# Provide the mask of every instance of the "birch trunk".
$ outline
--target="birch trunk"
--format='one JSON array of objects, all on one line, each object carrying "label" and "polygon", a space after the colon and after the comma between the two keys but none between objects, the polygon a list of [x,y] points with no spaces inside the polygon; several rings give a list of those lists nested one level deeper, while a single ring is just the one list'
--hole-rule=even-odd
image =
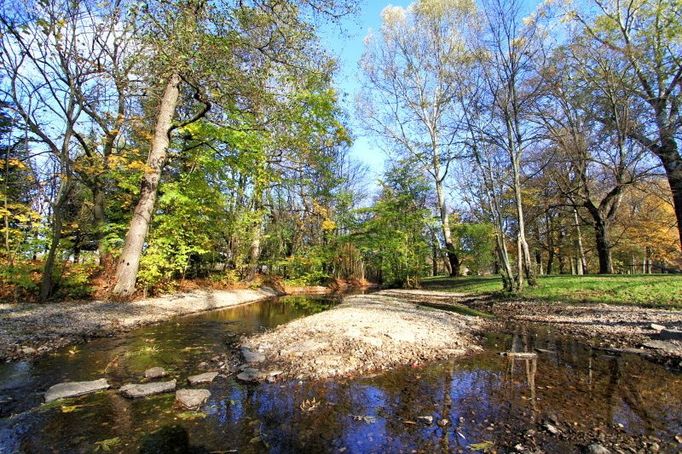
[{"label": "birch trunk", "polygon": [[111,295],[117,298],[128,298],[134,293],[136,280],[141,256],[156,200],[159,181],[166,159],[170,139],[169,135],[175,110],[178,103],[180,78],[179,74],[172,74],[167,83],[160,105],[150,152],[147,161],[147,170],[142,179],[140,198],[136,206],[125,240],[122,253],[117,268],[115,278],[115,285]]}]

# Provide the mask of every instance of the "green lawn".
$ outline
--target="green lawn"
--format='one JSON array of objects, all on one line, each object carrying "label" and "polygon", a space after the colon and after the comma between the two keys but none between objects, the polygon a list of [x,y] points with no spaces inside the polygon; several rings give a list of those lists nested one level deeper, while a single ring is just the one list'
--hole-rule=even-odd
[{"label": "green lawn", "polygon": [[[682,275],[592,275],[580,276],[562,275],[560,276],[544,276],[539,279],[539,286],[532,288],[526,288],[520,297],[562,302],[575,303],[584,302],[618,304],[634,304],[646,306],[682,309]],[[445,291],[473,293],[492,293],[502,296],[509,296],[502,293],[501,279],[497,276],[478,276],[457,278],[441,277],[423,279],[423,288]]]}]

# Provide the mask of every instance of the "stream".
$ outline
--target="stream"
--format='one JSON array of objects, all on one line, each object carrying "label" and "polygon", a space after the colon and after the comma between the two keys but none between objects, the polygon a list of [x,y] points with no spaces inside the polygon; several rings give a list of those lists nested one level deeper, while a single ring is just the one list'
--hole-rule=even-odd
[{"label": "stream", "polygon": [[[609,355],[545,329],[532,332],[490,333],[483,339],[484,352],[418,367],[406,367],[370,377],[345,381],[242,384],[232,374],[217,378],[209,387],[212,396],[199,413],[179,410],[174,405],[174,392],[137,400],[127,400],[113,390],[42,405],[45,390],[58,382],[88,380],[106,377],[114,390],[126,383],[140,381],[146,368],[163,366],[182,388],[187,376],[237,363],[239,338],[332,307],[339,300],[325,297],[290,296],[177,319],[135,330],[119,337],[98,339],[82,345],[66,348],[33,361],[22,361],[0,365],[0,453],[181,452],[213,453],[240,452],[507,452],[538,449],[547,452],[581,452],[584,446],[607,437],[639,452],[678,452],[682,437],[682,375],[634,355]],[[522,359],[499,356],[499,351],[539,352],[536,359]]]}]

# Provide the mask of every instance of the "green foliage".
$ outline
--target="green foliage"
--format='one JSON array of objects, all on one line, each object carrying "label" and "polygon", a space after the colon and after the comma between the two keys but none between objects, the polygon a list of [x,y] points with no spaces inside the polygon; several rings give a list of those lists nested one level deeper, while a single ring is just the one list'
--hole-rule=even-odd
[{"label": "green foliage", "polygon": [[68,264],[63,271],[56,296],[60,298],[84,299],[90,297],[94,289],[91,284],[91,278],[97,269],[96,265],[91,264]]},{"label": "green foliage", "polygon": [[426,235],[427,227],[430,220],[430,212],[424,208],[428,185],[422,176],[412,174],[410,166],[400,163],[387,172],[383,184],[381,196],[368,212],[369,218],[362,227],[364,232],[359,241],[359,246],[369,264],[379,271],[379,277],[384,285],[392,286],[413,287],[419,286],[420,278],[428,272],[430,248]]},{"label": "green foliage", "polygon": [[451,226],[453,243],[456,245],[457,252],[463,265],[469,269],[470,274],[481,274],[490,272],[495,259],[494,255],[495,249],[494,226],[489,223],[458,223]]}]

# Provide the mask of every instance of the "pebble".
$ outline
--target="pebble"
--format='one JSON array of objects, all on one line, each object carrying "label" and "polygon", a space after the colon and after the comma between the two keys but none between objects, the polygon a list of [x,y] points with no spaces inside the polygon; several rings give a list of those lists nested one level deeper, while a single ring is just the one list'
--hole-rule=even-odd
[{"label": "pebble", "polygon": [[611,452],[607,448],[602,445],[598,443],[593,443],[587,447],[586,453],[589,454],[611,454]]},{"label": "pebble", "polygon": [[418,419],[417,420],[421,421],[429,425],[433,423],[433,416],[420,416],[416,418]]},{"label": "pebble", "polygon": [[554,435],[558,435],[560,432],[560,430],[555,426],[548,422],[545,422],[543,425],[544,428],[549,432]]}]

